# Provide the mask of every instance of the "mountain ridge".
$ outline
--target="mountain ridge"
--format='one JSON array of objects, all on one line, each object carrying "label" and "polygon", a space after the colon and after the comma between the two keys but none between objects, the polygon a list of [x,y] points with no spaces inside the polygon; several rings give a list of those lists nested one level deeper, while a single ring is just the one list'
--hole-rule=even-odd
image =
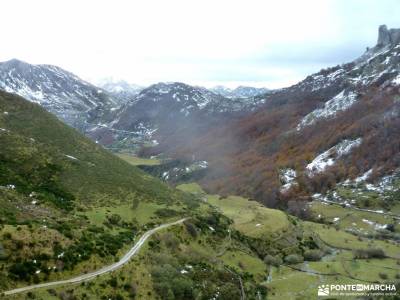
[{"label": "mountain ridge", "polygon": [[26,98],[31,101],[38,103],[56,115],[67,123],[83,131],[88,127],[90,123],[99,121],[107,118],[111,110],[119,106],[118,101],[109,95],[103,90],[81,79],[72,73],[56,66],[44,64],[36,65],[32,65],[16,59],[14,59],[0,63],[0,89],[17,94]]},{"label": "mountain ridge", "polygon": [[[391,173],[399,166],[398,138],[395,133],[398,127],[400,71],[400,45],[390,43],[383,46],[375,46],[352,62],[325,69],[308,76],[300,82],[290,87],[274,91],[262,96],[256,96],[256,100],[263,100],[263,105],[249,114],[208,129],[205,133],[199,136],[191,136],[183,142],[173,136],[154,147],[150,155],[163,153],[176,159],[189,159],[194,156],[199,160],[208,162],[208,168],[201,183],[212,192],[226,194],[237,194],[254,198],[271,207],[287,205],[288,201],[296,199],[308,199],[314,193],[318,193],[334,186],[338,181],[354,178],[374,167],[374,175],[369,180]],[[304,172],[304,168],[323,152],[345,140],[356,140],[362,138],[361,146],[357,147],[319,175],[311,179]],[[302,184],[285,193],[280,192],[282,184],[279,178],[279,170],[288,168],[296,170],[298,179]],[[368,151],[378,153],[374,158]],[[364,163],[356,163],[355,158]]]}]

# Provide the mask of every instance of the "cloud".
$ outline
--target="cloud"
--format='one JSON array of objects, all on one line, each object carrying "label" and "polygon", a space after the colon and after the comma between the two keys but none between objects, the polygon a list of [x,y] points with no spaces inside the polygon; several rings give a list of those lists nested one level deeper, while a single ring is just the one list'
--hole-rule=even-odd
[{"label": "cloud", "polygon": [[1,4],[2,16],[0,23],[2,29],[2,46],[0,52],[0,61],[15,57],[33,63],[45,63],[56,64],[85,78],[95,79],[112,76],[141,84],[147,84],[159,81],[180,81],[205,84],[229,84],[244,82],[279,87],[293,83],[323,67],[349,61],[361,54],[367,46],[372,46],[376,41],[378,25],[385,23],[390,27],[400,27],[400,21],[394,11],[400,11],[400,1],[394,0],[308,0],[300,1],[232,0],[204,1],[184,0],[152,0],[142,1],[116,0],[112,1],[98,0],[79,1],[75,0],[3,0]]}]

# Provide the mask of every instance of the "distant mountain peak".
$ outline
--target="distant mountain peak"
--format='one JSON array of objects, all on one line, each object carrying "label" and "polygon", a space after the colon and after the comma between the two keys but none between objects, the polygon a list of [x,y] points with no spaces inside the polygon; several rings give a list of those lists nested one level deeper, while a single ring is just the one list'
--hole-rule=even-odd
[{"label": "distant mountain peak", "polygon": [[142,91],[145,87],[135,84],[133,84],[121,79],[106,78],[99,81],[96,85],[100,87],[108,92],[112,95],[120,100],[121,104],[125,103],[131,100]]},{"label": "distant mountain peak", "polygon": [[12,65],[21,64],[25,64],[27,63],[23,61],[15,58],[13,58],[7,61],[4,61],[3,64]]},{"label": "distant mountain peak", "polygon": [[241,85],[233,89],[222,85],[218,85],[210,89],[213,92],[228,98],[246,98],[258,96],[269,92],[270,90],[266,88],[259,88],[248,86]]}]

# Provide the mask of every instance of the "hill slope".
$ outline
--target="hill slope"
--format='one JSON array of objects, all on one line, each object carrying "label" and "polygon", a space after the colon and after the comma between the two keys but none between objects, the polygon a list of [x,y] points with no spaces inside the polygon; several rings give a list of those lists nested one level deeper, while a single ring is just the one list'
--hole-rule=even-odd
[{"label": "hill slope", "polygon": [[[50,156],[52,161],[64,167],[60,173],[60,182],[78,197],[80,201],[91,201],[94,193],[103,193],[109,197],[109,201],[120,198],[127,192],[141,193],[142,197],[153,198],[160,197],[157,193],[151,192],[151,185],[165,192],[172,191],[156,180],[147,176],[139,170],[134,168],[111,154],[98,145],[83,136],[75,130],[65,125],[38,105],[29,103],[21,98],[1,92],[1,106],[0,125],[2,129],[2,138],[22,141],[20,146],[16,141],[14,155],[25,155],[25,151],[18,151],[18,146],[35,148],[38,153],[42,152]],[[6,147],[11,147],[12,143],[4,143]],[[10,148],[9,151],[2,149],[7,154],[12,153]],[[35,159],[35,155],[30,155],[28,159]],[[16,163],[24,161],[24,159],[18,159]],[[145,190],[147,186],[150,190]]]},{"label": "hill slope", "polygon": [[120,250],[129,245],[136,234],[155,223],[177,218],[198,205],[188,196],[167,186],[118,158],[65,124],[36,104],[27,101],[16,95],[0,92],[0,204],[2,208],[0,212],[0,286],[2,290],[19,285],[24,282],[36,282],[63,277],[113,260]]}]

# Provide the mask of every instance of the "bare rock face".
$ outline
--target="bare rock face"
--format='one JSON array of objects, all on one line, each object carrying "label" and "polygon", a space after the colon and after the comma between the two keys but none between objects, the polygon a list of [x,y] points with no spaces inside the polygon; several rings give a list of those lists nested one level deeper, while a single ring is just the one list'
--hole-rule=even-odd
[{"label": "bare rock face", "polygon": [[378,47],[383,47],[389,45],[395,45],[400,43],[400,29],[390,29],[389,31],[386,25],[381,25],[379,28],[379,32],[377,44]]},{"label": "bare rock face", "polygon": [[379,33],[378,36],[377,46],[384,46],[390,44],[390,35],[386,25],[381,25],[378,30]]},{"label": "bare rock face", "polygon": [[390,29],[390,33],[392,44],[400,44],[400,29]]}]

